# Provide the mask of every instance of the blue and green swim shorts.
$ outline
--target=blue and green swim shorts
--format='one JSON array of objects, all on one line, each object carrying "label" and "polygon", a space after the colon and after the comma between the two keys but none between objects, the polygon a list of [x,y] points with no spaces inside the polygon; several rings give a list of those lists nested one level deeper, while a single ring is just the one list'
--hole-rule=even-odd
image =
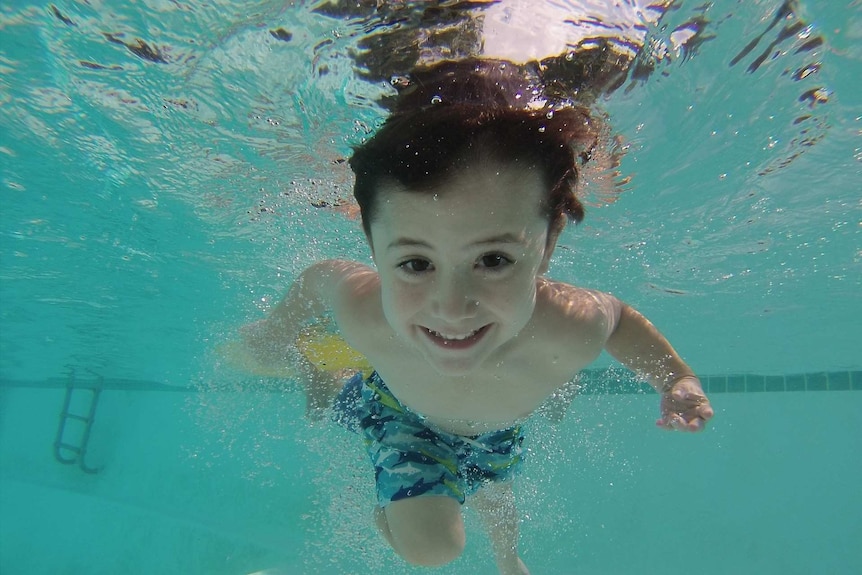
[{"label": "blue and green swim shorts", "polygon": [[379,505],[384,507],[393,501],[417,496],[440,495],[452,497],[462,503],[484,483],[503,481],[511,479],[522,463],[523,430],[520,425],[506,429],[468,437],[430,428],[421,416],[403,405],[390,391],[377,373],[373,372],[366,380],[359,373],[346,383],[335,403],[335,419],[341,424],[362,434],[368,454],[374,467]]}]

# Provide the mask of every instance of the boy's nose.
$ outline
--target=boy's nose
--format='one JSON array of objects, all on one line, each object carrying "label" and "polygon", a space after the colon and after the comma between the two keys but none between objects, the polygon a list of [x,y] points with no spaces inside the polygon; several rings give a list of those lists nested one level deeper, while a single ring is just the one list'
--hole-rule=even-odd
[{"label": "boy's nose", "polygon": [[472,318],[477,314],[479,302],[473,295],[469,282],[454,277],[450,278],[439,278],[435,286],[435,295],[432,312],[438,317],[451,322]]}]

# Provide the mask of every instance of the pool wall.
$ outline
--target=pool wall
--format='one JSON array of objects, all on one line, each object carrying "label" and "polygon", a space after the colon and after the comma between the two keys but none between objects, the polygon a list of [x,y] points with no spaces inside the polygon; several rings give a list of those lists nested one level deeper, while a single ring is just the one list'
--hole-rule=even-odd
[{"label": "pool wall", "polygon": [[[0,388],[0,483],[0,572],[12,574],[75,573],[245,574],[272,568],[271,573],[419,573],[398,561],[380,542],[367,519],[374,499],[360,441],[339,429],[310,425],[302,419],[298,395],[264,392],[168,390],[141,381],[137,389],[103,389],[86,457],[95,474],[56,461],[52,453],[65,392],[60,380],[42,382],[5,382]],[[656,395],[639,393],[610,393],[595,384],[575,400],[565,420],[556,426],[540,418],[530,425],[528,465],[519,481],[523,556],[535,573],[648,574],[693,567],[705,574],[750,573],[862,573],[856,541],[862,529],[862,496],[859,489],[862,397],[853,372],[849,391],[715,392],[716,419],[707,433],[695,436],[655,430]],[[494,573],[486,541],[469,513],[470,542],[464,558],[437,573]]]}]

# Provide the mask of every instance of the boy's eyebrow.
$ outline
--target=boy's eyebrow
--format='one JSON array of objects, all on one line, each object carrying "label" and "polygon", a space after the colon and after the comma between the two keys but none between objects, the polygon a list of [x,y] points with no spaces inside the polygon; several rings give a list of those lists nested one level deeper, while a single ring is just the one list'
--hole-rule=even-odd
[{"label": "boy's eyebrow", "polygon": [[[507,233],[474,242],[470,245],[477,246],[499,244],[523,244],[524,240],[521,235],[510,233]],[[433,248],[428,243],[420,240],[403,237],[399,237],[392,241],[387,247],[387,249],[406,247],[417,247],[431,249]]]},{"label": "boy's eyebrow", "polygon": [[507,233],[492,237],[475,242],[473,245],[504,244],[523,244],[525,240],[522,235],[511,233]]},{"label": "boy's eyebrow", "polygon": [[421,247],[430,249],[432,247],[425,242],[420,241],[402,237],[403,238],[397,238],[390,243],[387,247],[387,249],[397,248],[402,247]]}]

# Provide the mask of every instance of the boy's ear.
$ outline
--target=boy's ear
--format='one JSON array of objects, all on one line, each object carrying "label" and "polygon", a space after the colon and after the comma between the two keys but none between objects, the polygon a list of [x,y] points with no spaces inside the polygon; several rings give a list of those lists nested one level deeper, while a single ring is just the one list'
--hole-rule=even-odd
[{"label": "boy's ear", "polygon": [[566,226],[568,221],[565,214],[559,214],[549,226],[545,249],[543,259],[539,269],[539,274],[544,274],[548,271],[550,259],[556,246],[558,238]]}]

